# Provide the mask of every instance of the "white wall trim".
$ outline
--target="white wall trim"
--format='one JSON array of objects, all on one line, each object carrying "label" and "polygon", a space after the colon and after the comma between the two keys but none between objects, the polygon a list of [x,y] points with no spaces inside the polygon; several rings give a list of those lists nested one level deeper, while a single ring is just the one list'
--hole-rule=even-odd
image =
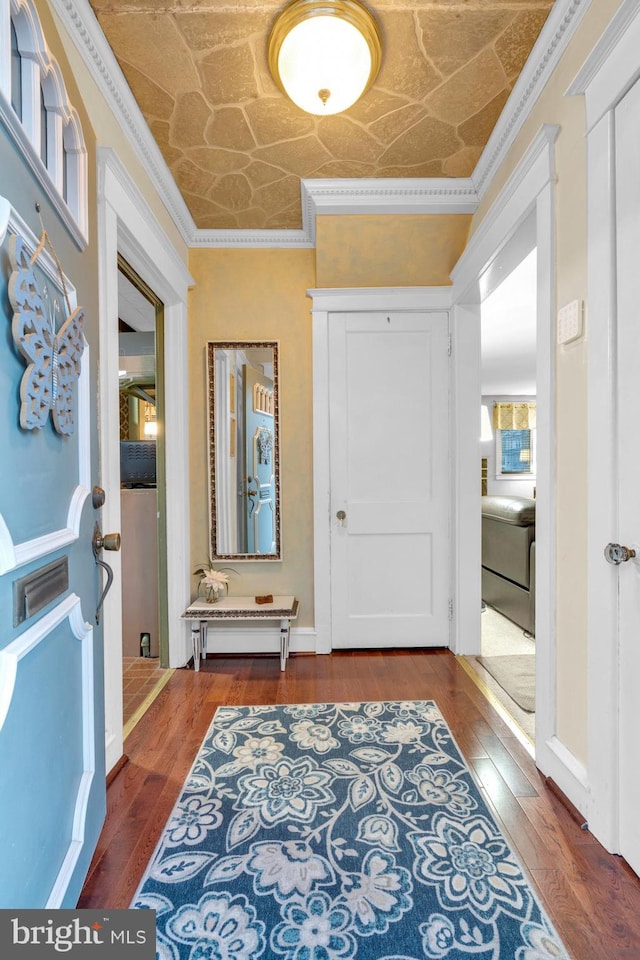
[{"label": "white wall trim", "polygon": [[[10,523],[0,515],[0,576],[10,571],[68,545],[78,539],[83,505],[90,491],[91,461],[89,409],[90,371],[90,350],[85,339],[80,375],[76,387],[77,392],[76,419],[74,435],[78,449],[78,471],[77,482],[70,493],[65,526],[35,538],[15,544],[10,529]],[[22,217],[5,198],[0,197],[0,231],[5,237],[8,232],[22,237],[29,252],[33,253],[38,245],[38,239]],[[38,265],[56,289],[61,288],[57,264],[46,248],[39,253]],[[72,311],[77,305],[76,288],[65,274],[64,281]]]},{"label": "white wall trim", "polygon": [[200,248],[225,248],[306,249],[313,248],[314,244],[313,238],[307,228],[297,230],[243,229],[211,230],[203,230],[195,229],[188,242],[191,247]]},{"label": "white wall trim", "polygon": [[444,287],[344,288],[320,288],[307,290],[307,295],[313,299],[313,311],[326,311],[339,312],[381,310],[447,310],[452,304],[452,287]]},{"label": "white wall trim", "polygon": [[453,547],[450,560],[453,608],[454,614],[451,626],[450,643],[452,651],[458,655],[480,654],[481,624],[480,620],[481,600],[481,513],[479,500],[481,469],[480,434],[481,387],[480,371],[481,341],[480,302],[471,304],[455,304],[451,311],[452,358],[450,395],[451,441],[451,476],[452,494],[450,527]]},{"label": "white wall trim", "polygon": [[[100,418],[102,484],[108,494],[102,517],[105,530],[120,530],[119,421],[118,373],[118,277],[117,254],[121,253],[164,304],[165,430],[167,525],[167,595],[170,667],[184,666],[190,655],[190,634],[181,616],[190,601],[188,398],[187,383],[187,290],[193,281],[184,263],[158,223],[114,151],[107,148],[98,148],[99,213],[98,218],[100,278],[100,379],[102,384]],[[121,643],[122,609],[121,591],[112,589],[105,602],[105,683],[107,772],[122,754],[122,676]],[[121,578],[121,558],[116,553],[111,557],[117,581]]]},{"label": "white wall trim", "polygon": [[441,178],[421,179],[384,179],[301,180],[303,224],[311,245],[316,246],[316,218],[320,215],[339,215],[422,214],[473,214],[477,208],[478,198],[472,179]]},{"label": "white wall trim", "polygon": [[[589,325],[588,352],[588,544],[588,701],[589,705],[588,744],[588,761],[591,783],[589,821],[593,832],[609,851],[619,852],[619,836],[619,690],[617,636],[618,608],[618,574],[616,568],[603,564],[602,546],[615,537],[618,527],[618,461],[614,431],[610,428],[616,417],[616,248],[614,126],[613,114],[610,110],[590,131],[587,139],[588,241],[588,286],[589,314],[599,321]],[[613,631],[616,637],[616,644],[609,642]]]},{"label": "white wall trim", "polygon": [[488,269],[490,262],[485,259],[489,250],[495,256],[508,237],[524,219],[533,206],[533,200],[549,182],[556,179],[554,145],[560,130],[559,126],[545,124],[540,129],[468,243],[451,273],[458,303],[469,287],[479,282],[479,277]]},{"label": "white wall trim", "polygon": [[[556,542],[554,432],[555,361],[554,184],[555,179],[554,146],[558,130],[554,127],[543,126],[475,233],[453,271],[454,317],[461,330],[465,319],[473,321],[474,313],[486,292],[483,277],[501,272],[496,263],[502,256],[510,260],[509,246],[518,241],[519,233],[530,235],[530,217],[535,213],[535,233],[537,252],[537,373],[538,429],[537,567],[536,606],[537,674],[536,761],[544,773],[552,762],[547,745],[556,735],[556,656],[555,546]],[[476,441],[476,467],[466,480],[459,478],[457,535],[468,528],[474,533],[466,551],[458,550],[457,585],[464,584],[455,599],[455,624],[464,626],[478,643],[480,611],[477,589],[471,589],[469,583],[479,579],[481,566],[480,540],[477,529],[480,515],[479,445]],[[480,389],[480,353],[477,349],[474,356],[468,351],[464,382],[456,394],[455,430],[464,438],[469,422],[475,425],[479,437]],[[474,642],[463,638],[458,641],[457,652],[478,652],[467,648]],[[459,314],[461,310],[470,312],[470,318]],[[460,349],[458,336],[455,349]],[[472,330],[469,337],[478,337]]]}]

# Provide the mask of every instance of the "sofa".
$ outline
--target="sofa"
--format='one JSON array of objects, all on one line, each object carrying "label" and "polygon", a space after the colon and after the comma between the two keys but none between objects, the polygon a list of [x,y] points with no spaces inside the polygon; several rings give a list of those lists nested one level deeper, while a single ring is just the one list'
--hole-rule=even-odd
[{"label": "sofa", "polygon": [[483,601],[523,628],[528,634],[535,635],[535,499],[515,496],[482,496],[482,597]]}]

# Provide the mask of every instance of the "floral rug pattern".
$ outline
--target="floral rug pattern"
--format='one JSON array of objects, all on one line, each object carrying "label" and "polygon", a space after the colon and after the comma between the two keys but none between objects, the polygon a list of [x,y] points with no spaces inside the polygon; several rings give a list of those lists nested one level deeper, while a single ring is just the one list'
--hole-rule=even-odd
[{"label": "floral rug pattern", "polygon": [[434,701],[393,701],[219,708],[132,905],[157,910],[157,960],[247,960],[260,957],[287,960],[441,960],[564,960],[568,956],[493,818]]}]

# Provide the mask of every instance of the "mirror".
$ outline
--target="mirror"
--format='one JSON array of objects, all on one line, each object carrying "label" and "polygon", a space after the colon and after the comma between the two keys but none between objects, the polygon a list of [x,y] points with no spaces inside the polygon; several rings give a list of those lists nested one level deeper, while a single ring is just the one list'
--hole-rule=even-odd
[{"label": "mirror", "polygon": [[277,341],[260,342],[208,342],[207,349],[209,424],[210,551],[212,560],[281,560],[280,513],[278,351]]}]

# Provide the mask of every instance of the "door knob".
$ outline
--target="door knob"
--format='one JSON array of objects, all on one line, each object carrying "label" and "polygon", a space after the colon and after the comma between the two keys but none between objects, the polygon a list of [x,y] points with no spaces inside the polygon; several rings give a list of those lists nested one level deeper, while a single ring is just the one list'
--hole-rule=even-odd
[{"label": "door knob", "polygon": [[96,610],[95,617],[96,624],[100,624],[101,611],[106,597],[113,583],[113,572],[111,568],[107,563],[100,559],[101,550],[116,551],[120,550],[121,542],[121,538],[120,533],[102,534],[98,522],[96,522],[94,528],[92,540],[92,547],[96,565],[102,568],[108,577],[99,599]]},{"label": "door knob", "polygon": [[611,564],[618,565],[636,557],[636,550],[620,544],[611,542],[606,545],[604,552],[605,559]]},{"label": "door knob", "polygon": [[346,512],[341,509],[336,512],[336,517],[341,524],[346,518]]},{"label": "door knob", "polygon": [[92,543],[94,551],[94,555],[103,549],[109,551],[119,551],[121,546],[121,535],[118,533],[102,534],[96,524]]}]

